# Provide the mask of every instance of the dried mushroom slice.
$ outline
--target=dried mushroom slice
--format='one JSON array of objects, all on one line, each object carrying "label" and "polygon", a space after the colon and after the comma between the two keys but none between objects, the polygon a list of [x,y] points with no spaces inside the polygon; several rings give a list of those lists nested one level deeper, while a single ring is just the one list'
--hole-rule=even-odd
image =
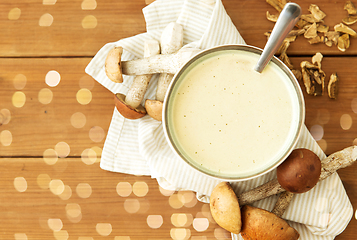
[{"label": "dried mushroom slice", "polygon": [[357,33],[351,28],[347,26],[342,23],[335,25],[334,28],[335,31],[338,32],[349,34],[350,36],[355,37],[357,36]]},{"label": "dried mushroom slice", "polygon": [[311,24],[307,21],[301,18],[300,19],[296,24],[296,28],[297,27],[300,29],[304,28],[306,26]]},{"label": "dried mushroom slice", "polygon": [[357,14],[357,10],[353,3],[351,1],[347,1],[345,4],[344,9],[347,10],[348,14],[353,15]]},{"label": "dried mushroom slice", "polygon": [[320,10],[318,6],[314,4],[311,4],[308,10],[310,11],[312,15],[316,20],[316,22],[321,22],[324,18],[325,16],[326,18],[326,14],[324,12]]},{"label": "dried mushroom slice", "polygon": [[324,34],[324,35],[327,39],[328,40],[332,42],[336,45],[337,45],[338,41],[339,36],[340,38],[340,33],[335,31],[329,31],[325,33]]},{"label": "dried mushroom slice", "polygon": [[317,32],[324,33],[329,31],[329,26],[322,24],[318,24],[317,27]]},{"label": "dried mushroom slice", "polygon": [[317,36],[317,27],[316,23],[314,23],[310,25],[306,30],[304,34],[304,37],[307,38],[313,38]]},{"label": "dried mushroom slice", "polygon": [[266,2],[276,9],[279,12],[281,12],[287,2],[286,0],[266,0]]},{"label": "dried mushroom slice", "polygon": [[270,13],[268,10],[266,13],[266,16],[268,20],[273,22],[277,22],[277,20],[279,16],[278,14],[270,14]]},{"label": "dried mushroom slice", "polygon": [[333,73],[332,75],[331,73],[330,79],[328,83],[328,96],[332,99],[337,99],[338,92],[339,88],[338,87],[339,79],[337,73]]},{"label": "dried mushroom slice", "polygon": [[324,37],[323,37],[316,35],[316,36],[312,38],[309,40],[307,41],[311,44],[315,44],[324,42]]},{"label": "dried mushroom slice", "polygon": [[337,48],[341,51],[344,52],[348,49],[350,45],[350,41],[349,36],[348,34],[344,34],[338,38]]},{"label": "dried mushroom slice", "polygon": [[318,22],[312,14],[302,14],[301,16],[301,20],[302,19],[309,23],[314,23]]},{"label": "dried mushroom slice", "polygon": [[342,22],[347,25],[351,25],[357,22],[357,16],[349,16],[347,17],[343,19],[342,18]]},{"label": "dried mushroom slice", "polygon": [[292,70],[294,67],[289,58],[287,54],[285,52],[283,53],[279,56],[280,61],[281,59],[282,61],[288,68]]},{"label": "dried mushroom slice", "polygon": [[302,79],[307,93],[314,96],[323,95],[324,91],[325,79],[326,76],[324,72],[321,68],[321,63],[323,56],[321,53],[318,53],[313,56],[312,60],[313,64],[307,61],[301,61]]}]

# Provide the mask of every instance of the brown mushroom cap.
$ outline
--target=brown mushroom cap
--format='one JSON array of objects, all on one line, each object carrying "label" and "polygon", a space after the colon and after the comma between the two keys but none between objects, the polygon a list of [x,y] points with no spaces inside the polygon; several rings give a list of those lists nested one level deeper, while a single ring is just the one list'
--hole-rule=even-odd
[{"label": "brown mushroom cap", "polygon": [[121,65],[121,56],[123,51],[122,47],[118,46],[120,47],[116,47],[110,50],[106,58],[105,65],[105,70],[106,74],[111,81],[118,83],[122,83],[123,81]]},{"label": "brown mushroom cap", "polygon": [[307,149],[294,149],[289,156],[277,169],[277,177],[278,181],[283,188],[288,191],[294,193],[303,193],[308,191],[314,187],[318,183],[321,172],[321,162],[318,156],[313,152]]},{"label": "brown mushroom cap", "polygon": [[160,121],[162,121],[162,116],[163,102],[156,100],[147,99],[145,102],[145,108],[149,116],[150,116],[154,119]]},{"label": "brown mushroom cap", "polygon": [[220,182],[214,189],[211,194],[210,199],[210,209],[212,216],[218,225],[230,232],[237,234],[240,232],[242,223],[241,220],[241,215],[238,200],[231,186],[228,182]]},{"label": "brown mushroom cap", "polygon": [[299,237],[299,233],[286,222],[286,221],[272,213],[263,209],[258,208],[247,205],[244,205],[241,210],[242,223],[241,236],[246,240],[297,240]]},{"label": "brown mushroom cap", "polygon": [[126,104],[125,101],[125,96],[124,94],[116,93],[118,94],[114,94],[114,96],[115,106],[122,116],[128,119],[137,119],[142,117],[146,115],[146,112],[144,107],[140,105],[136,108],[131,107],[131,106]]}]

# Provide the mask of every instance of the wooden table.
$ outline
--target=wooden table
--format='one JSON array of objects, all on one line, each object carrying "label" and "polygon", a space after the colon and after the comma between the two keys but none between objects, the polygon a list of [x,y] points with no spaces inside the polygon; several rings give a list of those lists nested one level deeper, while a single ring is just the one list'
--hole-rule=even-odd
[{"label": "wooden table", "polygon": [[[155,179],[145,176],[136,176],[103,171],[99,166],[102,149],[114,109],[112,94],[84,72],[85,67],[103,44],[145,32],[145,23],[141,9],[146,6],[145,0],[117,1],[103,0],[1,0],[0,5],[0,100],[0,216],[0,239],[55,239],[60,240],[71,239],[82,240],[113,239],[117,240],[156,239],[230,239],[230,235],[214,222],[209,212],[209,206],[196,200],[194,193],[189,191],[171,192],[161,189]],[[340,78],[340,89],[337,101],[329,99],[326,93],[322,96],[310,96],[305,93],[306,109],[306,125],[327,155],[357,143],[357,39],[351,39],[351,47],[345,52],[339,51],[336,46],[328,47],[323,44],[310,45],[304,37],[299,37],[287,50],[293,64],[298,67],[302,60],[311,61],[311,56],[320,51],[324,56],[322,67],[328,77],[335,71]],[[227,12],[247,43],[263,48],[266,41],[265,32],[272,29],[274,24],[266,19],[266,11],[277,12],[263,0],[222,0]],[[348,14],[344,9],[344,0],[315,0],[316,4],[326,13],[325,24],[331,27],[339,23]],[[356,212],[357,202],[357,165],[338,171]],[[356,238],[357,220],[353,217],[346,230],[335,238],[339,240]],[[311,1],[297,0],[306,15]],[[350,27],[357,29],[357,24]]]}]

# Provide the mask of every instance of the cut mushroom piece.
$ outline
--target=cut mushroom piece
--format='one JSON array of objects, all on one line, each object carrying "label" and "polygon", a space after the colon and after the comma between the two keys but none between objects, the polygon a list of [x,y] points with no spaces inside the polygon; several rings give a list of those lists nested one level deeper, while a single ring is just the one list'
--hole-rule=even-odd
[{"label": "cut mushroom piece", "polygon": [[110,50],[106,58],[105,65],[105,71],[108,78],[112,81],[116,83],[122,83],[123,81],[122,74],[121,61],[121,57],[123,50],[123,48],[119,46],[118,47],[114,47],[114,48]]},{"label": "cut mushroom piece", "polygon": [[347,25],[351,25],[357,22],[357,16],[349,16],[347,17],[343,19],[342,18],[342,22]]},{"label": "cut mushroom piece", "polygon": [[269,21],[276,22],[279,16],[278,14],[270,14],[270,13],[268,10],[266,13],[266,16]]},{"label": "cut mushroom piece", "polygon": [[323,95],[324,91],[325,79],[326,75],[325,73],[321,68],[321,62],[323,57],[321,53],[316,53],[313,57],[312,59],[313,63],[311,63],[307,61],[302,61],[300,65],[301,67],[302,73],[302,77],[306,90],[306,92],[310,95],[318,96],[319,95]]},{"label": "cut mushroom piece", "polygon": [[337,74],[338,73],[333,73],[332,75],[331,73],[330,79],[328,83],[328,96],[332,99],[337,99],[338,92],[339,88],[338,89],[339,78]]},{"label": "cut mushroom piece", "polygon": [[349,0],[345,3],[344,8],[347,11],[349,15],[353,15],[357,14],[357,10],[354,4]]},{"label": "cut mushroom piece", "polygon": [[[336,152],[321,160],[321,173],[319,179],[320,182],[330,176],[338,170],[350,166],[356,162],[357,158],[357,146],[350,146],[340,151]],[[239,194],[238,198],[240,206],[253,203],[253,202],[264,199],[270,196],[285,192],[284,188],[280,185],[277,179],[274,179],[253,189],[246,192]]]},{"label": "cut mushroom piece", "polygon": [[316,22],[321,22],[326,16],[326,14],[322,11],[320,9],[317,5],[313,4],[310,5],[308,10],[310,11],[312,15],[316,20]]},{"label": "cut mushroom piece", "polygon": [[[132,108],[136,108],[140,105],[144,98],[145,92],[146,94],[147,87],[151,79],[152,75],[148,74],[144,75],[137,75],[134,79],[132,84],[126,96],[125,100],[126,104],[132,107]],[[150,57],[156,55],[160,53],[160,46],[158,41],[154,40],[147,40],[144,44],[144,58]]]},{"label": "cut mushroom piece", "polygon": [[279,12],[281,12],[287,2],[286,0],[267,0],[265,1]]},{"label": "cut mushroom piece", "polygon": [[217,224],[226,230],[235,234],[238,234],[241,230],[242,223],[241,218],[240,206],[239,205],[238,200],[231,186],[228,182],[221,182],[214,188],[211,194],[210,199],[210,210],[213,218]]},{"label": "cut mushroom piece", "polygon": [[340,36],[340,33],[335,31],[329,31],[325,33],[324,34],[325,38],[326,38],[334,44],[337,45],[339,36]]},{"label": "cut mushroom piece", "polygon": [[317,36],[318,36],[317,33],[317,27],[316,23],[314,23],[310,25],[306,30],[304,34],[304,37],[307,38],[313,38]]},{"label": "cut mushroom piece", "polygon": [[357,35],[357,33],[351,28],[347,26],[342,23],[341,23],[339,24],[338,24],[334,26],[334,30],[337,32],[345,33],[353,37],[356,37]]},{"label": "cut mushroom piece", "polygon": [[[146,112],[142,105],[140,105],[143,99],[148,85],[152,75],[147,74],[145,75],[139,75],[135,76],[132,84],[126,96],[122,94],[115,94],[115,106],[122,116],[128,119],[137,119],[142,117],[146,115]],[[144,42],[144,57],[148,58],[149,57],[156,55],[160,53],[160,49],[158,41],[154,40],[149,40]]]},{"label": "cut mushroom piece", "polygon": [[263,209],[246,205],[241,208],[242,223],[241,236],[246,240],[262,240],[260,239],[269,240],[297,240],[299,237],[299,233],[293,228],[283,219],[272,213],[268,211]]},{"label": "cut mushroom piece", "polygon": [[337,48],[341,51],[344,52],[349,48],[350,44],[349,34],[345,33],[347,34],[344,34],[338,38]]}]

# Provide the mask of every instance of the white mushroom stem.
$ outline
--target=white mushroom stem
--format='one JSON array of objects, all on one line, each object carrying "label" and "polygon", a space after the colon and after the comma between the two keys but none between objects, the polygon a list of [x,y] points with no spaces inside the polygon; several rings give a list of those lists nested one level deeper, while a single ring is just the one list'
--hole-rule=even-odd
[{"label": "white mushroom stem", "polygon": [[[161,54],[172,54],[176,52],[183,47],[183,29],[181,25],[175,22],[170,22],[165,28],[162,33],[160,41],[161,50]],[[163,102],[166,92],[170,83],[173,78],[174,74],[166,73],[161,73],[158,80],[156,95],[156,100],[162,101]]]},{"label": "white mushroom stem", "polygon": [[[357,146],[351,146],[339,151],[334,153],[330,155],[321,161],[321,172],[320,176],[319,181],[321,181],[325,179],[334,173],[338,170],[352,165],[357,159]],[[274,179],[270,181],[253,189],[243,193],[238,196],[240,206],[250,204],[256,201],[261,200],[273,195],[284,192],[286,191],[282,188],[277,179]]]},{"label": "white mushroom stem", "polygon": [[[147,89],[147,87],[152,77],[152,74],[147,74],[143,75],[136,75],[131,86],[126,96],[125,101],[128,105],[134,108],[137,108],[141,103],[143,99]],[[160,53],[160,49],[159,42],[155,40],[147,40],[144,44],[144,58],[146,58],[157,55]]]},{"label": "white mushroom stem", "polygon": [[201,51],[200,49],[192,48],[181,48],[177,53],[173,54],[161,55],[163,54],[156,55],[152,57],[132,60],[128,61],[121,61],[122,69],[122,73],[126,75],[140,75],[160,73],[168,73],[175,74],[180,68],[183,65],[195,55]]}]

